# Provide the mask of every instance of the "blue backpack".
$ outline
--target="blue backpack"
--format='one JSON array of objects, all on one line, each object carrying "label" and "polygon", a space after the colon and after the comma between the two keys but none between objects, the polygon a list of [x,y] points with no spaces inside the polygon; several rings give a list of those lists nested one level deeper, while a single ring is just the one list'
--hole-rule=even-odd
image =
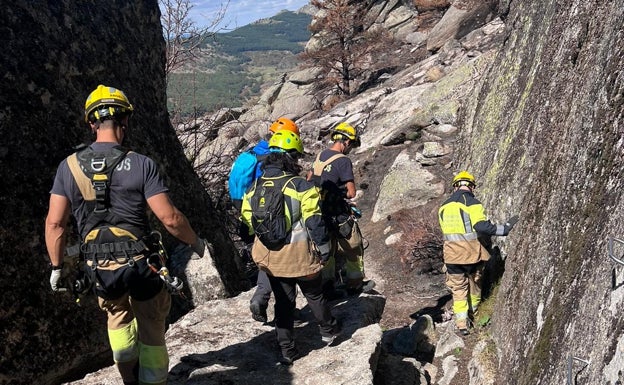
[{"label": "blue backpack", "polygon": [[242,200],[243,196],[249,187],[262,173],[260,165],[262,160],[269,152],[268,142],[263,140],[251,149],[240,154],[235,160],[229,175],[228,183],[229,195],[232,200]]}]

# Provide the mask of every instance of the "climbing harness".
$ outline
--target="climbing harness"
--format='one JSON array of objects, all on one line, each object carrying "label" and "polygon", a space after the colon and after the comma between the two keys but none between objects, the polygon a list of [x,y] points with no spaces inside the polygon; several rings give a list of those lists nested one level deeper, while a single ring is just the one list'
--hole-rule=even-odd
[{"label": "climbing harness", "polygon": [[156,231],[152,231],[148,236],[143,229],[130,224],[111,210],[110,197],[110,191],[111,179],[113,172],[124,159],[129,151],[121,146],[115,146],[104,152],[96,152],[90,146],[80,150],[67,158],[67,163],[87,206],[89,213],[80,235],[83,241],[80,247],[80,254],[85,261],[90,261],[89,277],[92,282],[98,282],[101,286],[105,286],[96,271],[100,267],[106,266],[111,262],[132,268],[138,260],[145,258],[150,269],[162,279],[171,294],[182,294],[183,282],[176,277],[171,276],[166,266],[167,256],[162,241],[162,235]]}]

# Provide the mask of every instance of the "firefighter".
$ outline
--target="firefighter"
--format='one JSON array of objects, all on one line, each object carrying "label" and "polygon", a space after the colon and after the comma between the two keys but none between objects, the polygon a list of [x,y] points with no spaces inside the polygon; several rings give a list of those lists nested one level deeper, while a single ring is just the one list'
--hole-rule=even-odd
[{"label": "firefighter", "polygon": [[503,225],[497,225],[488,220],[481,202],[475,198],[474,191],[476,187],[475,177],[466,171],[461,171],[452,180],[453,193],[439,208],[438,217],[444,239],[443,252],[447,287],[451,290],[453,298],[453,309],[456,325],[461,334],[465,336],[469,334],[469,315],[474,315],[481,301],[481,289],[484,266],[491,257],[479,238],[486,236],[507,236],[518,220],[518,216],[513,216]]},{"label": "firefighter", "polygon": [[372,280],[365,281],[363,240],[355,212],[359,212],[351,199],[355,198],[356,192],[355,180],[352,161],[347,155],[355,148],[360,146],[360,138],[355,128],[347,122],[341,122],[334,127],[331,132],[331,143],[329,147],[318,154],[313,165],[313,169],[308,172],[308,179],[315,183],[320,189],[322,197],[321,209],[331,237],[331,247],[330,258],[323,271],[324,291],[327,298],[332,299],[340,296],[336,290],[337,266],[344,268],[347,280],[346,288],[348,293],[353,294],[371,291],[376,283]]},{"label": "firefighter", "polygon": [[60,162],[50,194],[49,209],[45,223],[45,239],[51,267],[50,284],[53,291],[58,291],[63,262],[69,216],[74,215],[81,238],[81,253],[91,269],[99,306],[108,316],[107,329],[114,360],[124,384],[165,384],[167,380],[169,359],[165,343],[166,318],[171,306],[170,289],[177,290],[181,289],[181,281],[176,280],[173,289],[168,276],[155,272],[149,258],[154,252],[148,239],[151,233],[146,209],[150,208],[169,233],[192,247],[194,259],[209,254],[208,244],[195,233],[185,216],[173,204],[153,159],[121,147],[125,134],[131,129],[129,121],[134,109],[123,91],[100,84],[88,97],[85,104],[85,121],[96,136],[95,142]]}]

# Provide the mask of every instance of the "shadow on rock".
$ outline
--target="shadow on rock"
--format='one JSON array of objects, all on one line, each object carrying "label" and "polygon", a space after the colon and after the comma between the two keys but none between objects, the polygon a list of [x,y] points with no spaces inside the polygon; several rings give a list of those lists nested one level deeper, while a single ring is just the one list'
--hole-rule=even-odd
[{"label": "shadow on rock", "polygon": [[452,300],[452,296],[453,295],[449,294],[439,297],[436,302],[436,305],[423,308],[411,314],[410,313],[410,318],[416,320],[420,317],[424,315],[429,315],[435,323],[440,323],[448,320],[443,317],[446,312],[445,305]]}]

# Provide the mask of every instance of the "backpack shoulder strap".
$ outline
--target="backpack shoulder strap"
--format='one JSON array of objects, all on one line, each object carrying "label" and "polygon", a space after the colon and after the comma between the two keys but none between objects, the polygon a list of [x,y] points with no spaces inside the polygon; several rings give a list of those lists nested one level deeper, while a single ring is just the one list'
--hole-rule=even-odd
[{"label": "backpack shoulder strap", "polygon": [[[282,183],[281,188],[283,194],[288,184],[292,181],[297,178],[303,178],[301,177],[296,175],[294,176],[290,175],[292,176],[284,176],[284,177],[280,179],[280,183]],[[282,180],[283,182],[283,183],[281,182]]]},{"label": "backpack shoulder strap", "polygon": [[326,160],[324,161],[320,161],[320,153],[319,153],[316,158],[313,164],[313,171],[314,175],[319,176],[321,176],[323,170],[327,165],[331,163],[335,160],[342,157],[345,157],[345,155],[341,153],[335,154]]}]

